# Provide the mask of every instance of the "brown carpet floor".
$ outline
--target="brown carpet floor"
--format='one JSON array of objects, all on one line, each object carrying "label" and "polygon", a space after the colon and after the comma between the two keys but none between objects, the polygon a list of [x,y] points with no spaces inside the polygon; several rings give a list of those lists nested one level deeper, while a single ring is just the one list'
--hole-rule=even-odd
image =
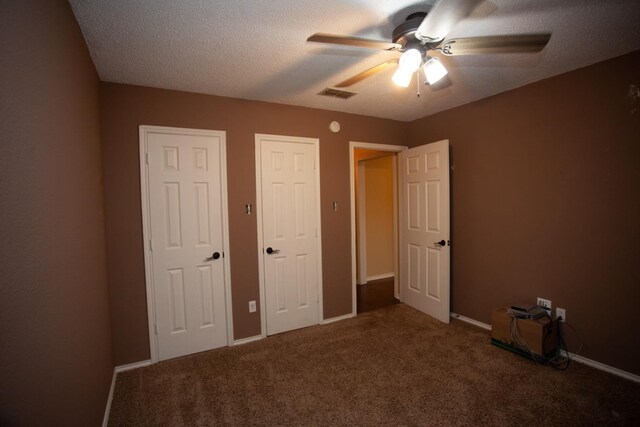
[{"label": "brown carpet floor", "polygon": [[491,345],[488,332],[458,321],[446,326],[403,304],[397,304],[343,321],[282,334],[249,344],[206,352],[118,374],[109,422],[109,426],[310,425],[410,425],[432,426],[455,425],[492,425],[509,426],[552,425],[563,426],[640,425],[640,385],[576,363],[562,373]]}]

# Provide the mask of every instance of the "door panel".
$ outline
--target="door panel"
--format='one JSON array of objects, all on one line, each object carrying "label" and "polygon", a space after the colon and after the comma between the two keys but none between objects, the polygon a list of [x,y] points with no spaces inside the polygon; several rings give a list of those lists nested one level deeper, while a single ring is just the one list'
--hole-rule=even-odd
[{"label": "door panel", "polygon": [[222,191],[221,165],[222,137],[175,133],[151,132],[147,134],[149,209],[150,225],[153,293],[157,334],[157,345],[159,361],[227,345],[226,305],[225,298],[225,271],[221,255],[218,259],[210,258],[214,252],[223,253]]},{"label": "door panel", "polygon": [[[260,153],[260,180],[263,248],[261,253],[264,277],[266,328],[268,335],[313,325],[318,323],[318,267],[317,213],[316,166],[316,146],[305,139],[301,139],[259,135],[257,148]],[[270,254],[265,250],[270,247],[275,251]]]},{"label": "door panel", "polygon": [[[428,314],[444,322],[449,324],[450,310],[450,285],[449,280],[450,260],[449,183],[449,151],[448,140],[442,141],[406,150],[400,153],[400,236],[401,286],[403,302]],[[444,240],[444,245],[438,244]]]}]

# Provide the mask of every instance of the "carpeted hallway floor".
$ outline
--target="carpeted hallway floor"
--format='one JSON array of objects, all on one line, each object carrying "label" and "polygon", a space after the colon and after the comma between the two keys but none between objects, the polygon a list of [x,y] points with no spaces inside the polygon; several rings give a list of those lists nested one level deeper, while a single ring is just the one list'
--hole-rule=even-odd
[{"label": "carpeted hallway floor", "polygon": [[343,321],[282,334],[249,344],[206,352],[118,374],[108,425],[115,426],[306,425],[419,425],[423,426],[474,425],[526,426],[531,425],[581,426],[590,425],[640,425],[640,385],[576,363],[563,372],[533,362],[491,345],[488,332],[458,321],[446,326],[403,304],[397,304]]},{"label": "carpeted hallway floor", "polygon": [[364,285],[357,285],[356,289],[357,291],[357,314],[379,309],[390,305],[399,303],[399,300],[394,297],[394,279],[390,278],[373,281],[371,281]]}]

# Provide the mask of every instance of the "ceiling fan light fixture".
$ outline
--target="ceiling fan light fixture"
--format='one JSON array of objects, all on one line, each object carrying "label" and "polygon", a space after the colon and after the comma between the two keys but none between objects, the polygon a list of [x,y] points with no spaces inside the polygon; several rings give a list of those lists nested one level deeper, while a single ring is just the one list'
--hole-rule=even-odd
[{"label": "ceiling fan light fixture", "polygon": [[394,74],[392,78],[392,81],[397,85],[403,87],[408,87],[411,81],[413,74],[413,72],[408,72],[404,70],[400,67],[398,67]]},{"label": "ceiling fan light fixture", "polygon": [[401,56],[399,60],[399,69],[403,70],[406,73],[412,73],[418,70],[422,62],[422,54],[416,49],[407,49]]},{"label": "ceiling fan light fixture", "polygon": [[446,76],[448,72],[442,63],[436,58],[428,57],[424,65],[424,71],[428,84],[433,85],[445,76]]}]

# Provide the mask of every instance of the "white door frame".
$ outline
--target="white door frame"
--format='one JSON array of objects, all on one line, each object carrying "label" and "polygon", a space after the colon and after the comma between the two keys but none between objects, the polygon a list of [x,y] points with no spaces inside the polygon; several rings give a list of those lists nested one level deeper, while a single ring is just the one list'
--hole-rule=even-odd
[{"label": "white door frame", "polygon": [[225,275],[224,289],[225,293],[225,305],[227,328],[227,345],[231,346],[233,342],[233,322],[231,298],[231,285],[228,210],[226,151],[226,131],[220,131],[157,126],[139,125],[139,143],[141,198],[143,229],[143,238],[146,288],[149,335],[151,363],[158,363],[158,352],[157,337],[155,333],[155,304],[153,274],[153,262],[150,242],[151,238],[150,204],[150,198],[148,172],[147,137],[149,133],[159,133],[196,136],[216,136],[220,138],[221,144],[220,160],[222,221],[223,237],[223,259]]},{"label": "white door frame", "polygon": [[262,206],[262,193],[261,142],[271,140],[279,142],[285,142],[311,144],[315,147],[315,170],[316,192],[316,202],[317,232],[318,236],[316,240],[317,250],[317,262],[318,310],[318,324],[322,323],[324,319],[323,308],[322,277],[321,208],[320,185],[320,166],[319,139],[315,138],[298,137],[263,134],[255,133],[255,160],[256,182],[256,212],[258,245],[259,279],[260,306],[261,320],[261,337],[267,337],[266,318],[266,296],[264,270],[263,250],[264,246],[263,239],[263,230],[262,221],[263,217]]},{"label": "white door frame", "polygon": [[[351,212],[351,247],[352,269],[352,316],[357,315],[356,266],[356,216],[355,209],[356,203],[355,196],[354,171],[355,149],[358,148],[385,151],[392,153],[397,153],[407,149],[407,146],[402,146],[383,144],[349,141],[350,167],[350,190]],[[398,298],[398,278],[399,274],[398,267],[398,243],[397,220],[397,209],[398,211],[397,200],[398,194],[397,187],[396,168],[394,168],[394,239],[394,269],[395,273],[394,282],[394,292]]]}]

